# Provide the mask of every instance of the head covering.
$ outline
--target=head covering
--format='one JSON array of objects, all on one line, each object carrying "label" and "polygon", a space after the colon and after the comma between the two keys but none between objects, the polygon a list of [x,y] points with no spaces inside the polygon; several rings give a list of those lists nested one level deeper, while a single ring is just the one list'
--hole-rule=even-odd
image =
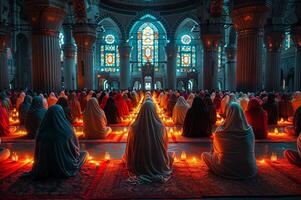
[{"label": "head covering", "polygon": [[61,106],[63,109],[66,116],[66,117],[71,124],[73,120],[72,121],[71,111],[68,104],[68,100],[64,97],[60,97],[57,102],[56,104]]},{"label": "head covering", "polygon": [[16,102],[16,109],[19,110],[19,107],[23,102],[26,95],[24,92],[21,92]]},{"label": "head covering", "polygon": [[71,112],[71,116],[73,120],[79,117],[80,117],[81,113],[82,113],[80,104],[78,100],[77,101],[76,93],[74,92],[72,92],[68,100],[69,107]]},{"label": "head covering", "polygon": [[193,101],[195,97],[196,96],[192,93],[190,93],[188,97],[187,102],[191,107],[193,102]]},{"label": "head covering", "polygon": [[107,120],[104,111],[99,107],[98,102],[96,98],[92,97],[88,102],[85,109],[83,117],[84,127],[84,132],[86,136],[86,138],[91,139],[97,139],[95,138],[101,139],[105,138],[110,128],[105,126],[107,125]]},{"label": "head covering", "polygon": [[238,103],[234,102],[233,102],[229,104],[228,105],[227,111],[226,113],[226,117],[224,123],[219,127],[217,131],[230,132],[245,132],[249,129],[251,128],[247,121],[245,116],[241,107]]},{"label": "head covering", "polygon": [[35,161],[32,168],[32,172],[33,177],[37,179],[41,178],[52,177],[68,177],[76,175],[85,160],[86,153],[81,153],[79,150],[79,144],[77,139],[74,133],[71,125],[66,118],[64,113],[62,107],[58,105],[55,105],[49,108],[42,122],[36,138],[35,151],[34,159]]},{"label": "head covering", "polygon": [[55,104],[56,104],[57,100],[58,100],[53,92],[52,91],[49,95],[48,100],[47,98],[48,104],[49,107]]},{"label": "head covering", "polygon": [[121,94],[122,93],[117,93],[114,98],[114,100],[118,109],[118,111],[121,117],[125,117],[124,116],[129,114],[129,110],[127,105]]},{"label": "head covering", "polygon": [[108,121],[108,124],[116,124],[120,122],[120,116],[116,105],[113,98],[111,97],[109,97],[106,103],[104,110],[106,117]]},{"label": "head covering", "polygon": [[168,100],[167,110],[167,114],[170,116],[172,116],[173,110],[174,107],[177,102],[177,97],[175,93],[172,93]]},{"label": "head covering", "polygon": [[139,113],[135,121],[130,128],[124,159],[126,163],[128,169],[130,173],[138,177],[137,181],[153,182],[157,181],[161,182],[165,182],[171,174],[172,170],[171,168],[172,162],[167,152],[168,148],[168,140],[167,133],[162,122],[156,112],[154,104],[150,101],[145,101],[141,108]]},{"label": "head covering", "polygon": [[42,98],[39,96],[35,96],[32,101],[32,103],[27,114],[27,116],[25,122],[25,127],[28,133],[28,137],[33,139],[36,135],[36,133],[45,114],[46,113],[46,109],[44,108]]},{"label": "head covering", "polygon": [[184,124],[185,117],[187,112],[190,107],[190,106],[186,101],[183,96],[180,96],[177,101],[177,102],[174,107],[173,110],[172,118],[174,123],[177,124],[181,125]]},{"label": "head covering", "polygon": [[24,125],[27,114],[31,105],[32,97],[28,95],[26,95],[23,102],[20,106],[19,111],[19,116],[20,124],[23,125]]}]

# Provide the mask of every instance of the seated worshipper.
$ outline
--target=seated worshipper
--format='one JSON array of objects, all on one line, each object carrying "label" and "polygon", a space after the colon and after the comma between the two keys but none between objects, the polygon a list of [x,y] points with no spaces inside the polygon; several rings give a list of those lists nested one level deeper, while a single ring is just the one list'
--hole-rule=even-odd
[{"label": "seated worshipper", "polygon": [[293,110],[291,102],[289,98],[289,95],[288,94],[284,94],[281,96],[281,100],[279,102],[279,118],[283,118],[285,120],[289,120],[287,119],[291,116],[293,116]]},{"label": "seated worshipper", "polygon": [[227,94],[222,98],[221,102],[220,113],[222,116],[225,116],[226,112],[226,107],[230,100],[230,96]]},{"label": "seated worshipper", "polygon": [[269,93],[268,96],[267,100],[263,105],[263,109],[266,110],[266,111],[268,115],[268,125],[277,125],[278,119],[278,109],[275,99],[275,95],[273,93]]},{"label": "seated worshipper", "polygon": [[241,98],[239,100],[241,106],[244,112],[246,111],[248,107],[249,99],[247,95],[245,94],[243,94]]},{"label": "seated worshipper", "polygon": [[92,97],[88,102],[86,106],[85,110],[83,114],[83,131],[85,135],[85,138],[90,139],[102,139],[106,138],[107,134],[108,134],[112,131],[111,128],[106,126],[107,125],[107,121],[106,116],[103,110],[99,107],[97,99]]},{"label": "seated worshipper", "polygon": [[[0,163],[6,160],[10,157],[10,150],[8,148],[0,147]],[[1,143],[1,138],[0,140],[0,145]]]},{"label": "seated worshipper", "polygon": [[215,96],[215,97],[213,101],[213,103],[215,106],[217,112],[220,112],[221,106],[221,96],[222,95],[218,94],[216,95]]},{"label": "seated worshipper", "polygon": [[296,137],[297,135],[298,137],[301,132],[301,105],[296,111],[295,113],[293,122],[294,126],[295,133]]},{"label": "seated worshipper", "polygon": [[225,121],[217,130],[214,134],[213,143],[213,153],[208,153],[206,152],[202,154],[202,158],[205,163],[211,171],[215,174],[226,178],[237,179],[249,178],[255,176],[257,173],[257,168],[254,150],[254,136],[253,132],[252,127],[248,124],[242,109],[238,103],[233,102],[229,104],[226,115]]},{"label": "seated worshipper", "polygon": [[5,108],[5,109],[7,112],[9,114],[12,107],[10,100],[7,96],[5,92],[1,92],[0,95],[0,102],[3,108]]},{"label": "seated worshipper", "polygon": [[39,97],[40,95],[43,100],[43,105],[45,109],[48,109],[48,104],[47,100],[42,93],[41,95],[40,93]]},{"label": "seated worshipper", "polygon": [[79,119],[82,113],[80,103],[77,99],[76,94],[75,92],[72,92],[68,99],[68,103],[71,113],[71,117],[72,121],[75,121],[78,117]]},{"label": "seated worshipper", "polygon": [[27,115],[25,121],[25,128],[28,134],[26,137],[30,139],[34,139],[36,136],[38,130],[46,112],[46,109],[44,108],[42,98],[39,96],[35,96],[32,101],[32,103],[27,113]]},{"label": "seated worshipper", "polygon": [[122,118],[123,117],[127,115],[129,115],[129,110],[127,105],[125,101],[120,93],[117,93],[114,98],[115,103],[118,109],[119,114]]},{"label": "seated worshipper", "polygon": [[217,120],[216,112],[216,108],[211,99],[210,96],[205,96],[204,101],[205,104],[209,113],[210,117],[210,121],[212,126],[215,125],[215,124]]},{"label": "seated worshipper", "polygon": [[67,98],[63,97],[60,97],[57,102],[56,104],[61,106],[63,109],[67,119],[70,123],[73,123],[73,119],[71,114],[71,110],[68,104],[68,102]]},{"label": "seated worshipper", "polygon": [[59,98],[63,97],[64,98],[68,99],[68,96],[66,95],[64,90],[62,90],[59,95]]},{"label": "seated worshipper", "polygon": [[34,179],[40,179],[54,177],[59,177],[61,178],[75,176],[78,172],[86,160],[87,152],[80,152],[80,148],[78,140],[71,125],[65,116],[64,112],[61,106],[55,105],[49,108],[42,122],[35,141],[34,163],[32,169],[30,173]]},{"label": "seated worshipper", "polygon": [[53,105],[55,105],[58,100],[54,93],[52,91],[49,95],[48,100],[47,98],[48,106],[49,107]]},{"label": "seated worshipper", "polygon": [[167,108],[167,112],[168,116],[172,116],[173,112],[173,109],[175,105],[177,102],[177,97],[175,93],[172,93],[168,100]]},{"label": "seated worshipper", "polygon": [[297,109],[301,106],[301,93],[300,91],[296,91],[298,92],[295,92],[294,96],[293,94],[294,97],[291,102],[293,108],[293,112],[295,113]]},{"label": "seated worshipper", "polygon": [[19,117],[20,125],[24,125],[25,124],[25,120],[27,115],[27,113],[31,105],[32,97],[28,95],[26,95],[23,102],[19,107]]},{"label": "seated worshipper", "polygon": [[21,92],[18,98],[17,97],[16,106],[16,110],[19,110],[19,107],[23,102],[26,95],[24,92]]},{"label": "seated worshipper", "polygon": [[190,93],[188,97],[187,102],[190,106],[191,108],[194,98],[195,98],[195,94],[194,93]]},{"label": "seated worshipper", "polygon": [[186,137],[207,137],[211,135],[212,125],[210,120],[210,116],[205,104],[201,97],[197,96],[196,98],[195,96],[193,103],[191,107],[187,112],[184,122],[182,135]]},{"label": "seated worshipper", "polygon": [[167,153],[168,147],[168,137],[167,132],[163,124],[155,110],[155,107],[152,101],[145,101],[141,108],[137,117],[134,123],[130,126],[127,142],[125,153],[123,159],[130,174],[129,180],[133,183],[142,183],[159,182],[164,183],[169,179],[172,172],[172,166],[173,160],[171,156]]},{"label": "seated worshipper", "polygon": [[251,125],[256,139],[263,139],[267,138],[268,132],[268,124],[267,117],[268,119],[267,113],[262,107],[259,100],[256,98],[251,98],[248,104],[248,105],[247,109],[245,113],[248,123]]},{"label": "seated worshipper", "polygon": [[284,152],[284,156],[289,162],[290,163],[299,167],[301,167],[301,135],[300,133],[297,139],[297,151],[291,150],[285,150]]},{"label": "seated worshipper", "polygon": [[128,94],[126,92],[123,96],[123,97],[127,104],[129,111],[132,111],[133,110],[133,106],[132,102],[130,98],[128,98]]},{"label": "seated worshipper", "polygon": [[117,124],[121,122],[121,119],[119,114],[118,109],[113,98],[111,97],[109,97],[106,103],[104,110],[108,123],[109,124]]},{"label": "seated worshipper", "polygon": [[183,96],[180,96],[177,101],[173,109],[172,119],[173,119],[174,124],[179,125],[183,125],[184,123],[185,118],[186,114],[190,107],[190,106],[186,101]]},{"label": "seated worshipper", "polygon": [[6,109],[3,107],[1,101],[0,104],[0,134],[1,138],[3,136],[8,136],[10,135],[9,124],[9,116]]}]

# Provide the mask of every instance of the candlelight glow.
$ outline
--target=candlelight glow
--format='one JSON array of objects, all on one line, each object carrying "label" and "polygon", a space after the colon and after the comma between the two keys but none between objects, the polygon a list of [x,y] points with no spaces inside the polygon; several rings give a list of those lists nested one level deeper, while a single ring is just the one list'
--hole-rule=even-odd
[{"label": "candlelight glow", "polygon": [[271,160],[272,162],[276,162],[278,159],[277,155],[274,151],[271,156]]},{"label": "candlelight glow", "polygon": [[109,152],[105,152],[105,160],[108,161],[110,160],[110,156]]},{"label": "candlelight glow", "polygon": [[186,160],[187,158],[186,152],[184,151],[182,151],[181,154],[181,160]]}]

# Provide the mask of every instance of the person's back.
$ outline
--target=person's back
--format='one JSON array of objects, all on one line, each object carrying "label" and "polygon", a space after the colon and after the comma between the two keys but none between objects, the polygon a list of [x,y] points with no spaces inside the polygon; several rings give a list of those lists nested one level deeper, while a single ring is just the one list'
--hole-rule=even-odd
[{"label": "person's back", "polygon": [[135,121],[130,128],[124,158],[127,168],[130,172],[131,180],[136,183],[145,182],[164,182],[168,180],[172,171],[172,159],[167,152],[168,148],[168,138],[166,130],[155,110],[155,107],[152,101],[145,101]]},{"label": "person's back", "polygon": [[249,126],[245,117],[242,109],[238,103],[233,102],[228,105],[225,122],[219,127],[214,135],[213,144],[213,153],[203,153],[202,158],[210,170],[214,173],[220,176],[227,178],[237,179],[248,178],[252,177],[257,174],[257,169],[255,156],[254,149],[255,144],[254,139],[254,135],[251,126]]},{"label": "person's back", "polygon": [[78,141],[70,123],[68,121],[61,106],[57,105],[54,105],[48,109],[48,110],[37,134],[35,145],[34,162],[32,169],[30,173],[35,179],[39,179],[51,177],[57,177],[61,178],[66,177],[75,176],[84,162],[86,158],[87,154],[86,152],[80,152],[79,148],[80,149]]},{"label": "person's back", "polygon": [[184,123],[185,118],[186,114],[190,107],[188,103],[186,101],[183,96],[180,96],[177,101],[173,109],[172,117],[173,121],[176,125],[183,125]]},{"label": "person's back", "polygon": [[277,105],[275,101],[275,95],[273,94],[269,94],[268,96],[267,103],[266,101],[263,105],[263,109],[266,110],[266,111],[268,115],[268,124],[271,125],[276,125],[278,121],[278,109]]},{"label": "person's back", "polygon": [[104,111],[109,125],[110,124],[117,124],[121,122],[120,116],[118,110],[118,109],[115,103],[113,98],[111,97],[109,97],[104,108]]}]

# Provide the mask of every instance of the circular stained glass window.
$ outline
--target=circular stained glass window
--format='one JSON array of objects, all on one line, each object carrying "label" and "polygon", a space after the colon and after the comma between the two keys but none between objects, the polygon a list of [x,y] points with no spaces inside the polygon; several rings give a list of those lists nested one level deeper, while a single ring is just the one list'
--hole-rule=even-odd
[{"label": "circular stained glass window", "polygon": [[181,38],[181,42],[186,45],[190,44],[191,42],[191,37],[188,35],[183,35]]},{"label": "circular stained glass window", "polygon": [[115,38],[114,35],[110,34],[105,37],[105,42],[108,44],[113,44],[115,42]]}]

